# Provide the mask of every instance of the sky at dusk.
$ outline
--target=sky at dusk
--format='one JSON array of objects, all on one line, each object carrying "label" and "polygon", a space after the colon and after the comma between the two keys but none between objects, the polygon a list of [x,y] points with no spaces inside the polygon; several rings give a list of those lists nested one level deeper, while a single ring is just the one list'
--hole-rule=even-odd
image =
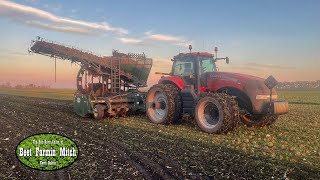
[{"label": "sky at dusk", "polygon": [[54,61],[48,57],[34,54],[30,55],[27,51],[31,41],[37,36],[88,50],[100,55],[111,55],[113,48],[122,52],[144,53],[155,61],[148,81],[149,85],[156,83],[160,76],[154,74],[155,71],[170,72],[171,58],[181,52],[188,52],[187,45],[192,44],[194,51],[204,51],[213,52],[214,46],[218,46],[220,51],[218,55],[222,57],[228,56],[231,64],[218,63],[220,71],[238,72],[258,76],[264,78],[271,74],[281,81],[320,80],[320,1],[316,0],[279,0],[258,1],[252,0],[227,0],[223,1],[207,0],[192,1],[172,0],[151,1],[147,0],[81,0],[11,0],[0,0],[0,83],[8,81],[15,83],[34,83],[48,85],[57,88],[75,88],[75,78],[79,68],[68,61],[57,61],[57,83],[54,82]]}]

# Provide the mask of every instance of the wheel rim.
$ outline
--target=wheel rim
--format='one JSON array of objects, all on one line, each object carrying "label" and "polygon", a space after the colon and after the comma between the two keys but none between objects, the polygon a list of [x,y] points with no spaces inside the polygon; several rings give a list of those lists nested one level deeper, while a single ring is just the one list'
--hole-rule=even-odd
[{"label": "wheel rim", "polygon": [[155,120],[153,121],[160,122],[164,119],[167,114],[168,109],[167,104],[167,99],[165,95],[161,92],[159,91],[157,91],[150,95],[148,112],[150,116]]},{"label": "wheel rim", "polygon": [[207,104],[203,104],[202,107],[198,108],[201,110],[200,114],[199,119],[204,125],[208,127],[213,128],[217,125],[219,121],[219,117],[220,115],[218,107],[213,103],[205,103]]}]

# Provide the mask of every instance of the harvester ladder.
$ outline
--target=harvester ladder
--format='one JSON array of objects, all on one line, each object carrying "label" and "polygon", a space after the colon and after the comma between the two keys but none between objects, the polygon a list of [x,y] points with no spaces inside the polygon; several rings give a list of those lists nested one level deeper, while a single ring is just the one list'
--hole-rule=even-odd
[{"label": "harvester ladder", "polygon": [[121,72],[121,58],[115,58],[111,60],[111,93],[119,94],[120,93],[121,85],[120,70]]}]

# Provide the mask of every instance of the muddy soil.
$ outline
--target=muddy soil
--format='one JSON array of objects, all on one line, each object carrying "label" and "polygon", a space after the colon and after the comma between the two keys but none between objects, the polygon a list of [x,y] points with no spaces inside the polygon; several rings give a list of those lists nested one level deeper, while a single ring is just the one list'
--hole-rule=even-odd
[{"label": "muddy soil", "polygon": [[[247,157],[238,152],[222,147],[210,147],[211,151],[202,151],[209,148],[204,144],[193,142],[184,142],[184,139],[169,139],[172,137],[166,135],[160,136],[142,132],[137,128],[125,128],[114,125],[96,121],[90,118],[81,118],[74,113],[72,107],[72,101],[46,99],[4,95],[0,95],[0,179],[119,179],[210,179],[215,178],[222,179],[249,179],[274,178],[286,178],[286,171],[291,167],[277,163]],[[76,142],[80,151],[78,160],[72,166],[56,171],[43,172],[31,169],[21,164],[16,158],[15,149],[20,141],[29,136],[37,133],[57,133],[67,136]],[[300,167],[295,177],[300,178],[311,174],[318,175],[317,170],[307,167]]]}]

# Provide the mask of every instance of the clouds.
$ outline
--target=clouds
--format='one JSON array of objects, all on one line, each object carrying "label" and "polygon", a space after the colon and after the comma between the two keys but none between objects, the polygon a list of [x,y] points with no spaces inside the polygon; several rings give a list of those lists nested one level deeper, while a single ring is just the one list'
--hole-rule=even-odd
[{"label": "clouds", "polygon": [[247,63],[243,65],[247,68],[254,68],[258,69],[262,68],[267,69],[288,69],[286,70],[291,69],[295,69],[294,67],[285,65],[268,64],[262,64],[256,63],[250,62],[252,63]]},{"label": "clouds", "polygon": [[121,41],[122,43],[131,44],[142,44],[143,42],[143,40],[142,39],[130,38],[126,38],[122,37],[124,38],[118,38],[120,42]]},{"label": "clouds", "polygon": [[303,70],[293,66],[284,64],[276,63],[278,64],[268,64],[252,62],[237,63],[233,63],[232,58],[230,64],[226,64],[223,62],[219,62],[218,65],[220,71],[233,72],[246,74],[264,78],[266,78],[270,75],[272,75],[278,79],[282,81],[286,79],[297,79],[297,77],[305,73],[300,73],[305,70]]},{"label": "clouds", "polygon": [[164,34],[157,34],[153,33],[150,31],[146,32],[145,32],[143,37],[139,38],[125,38],[127,37],[118,38],[121,42],[126,44],[143,45],[148,45],[156,43],[169,43],[174,45],[185,46],[187,47],[191,42],[182,37]]},{"label": "clouds", "polygon": [[148,86],[150,86],[157,83],[159,79],[160,79],[162,75],[155,74],[155,72],[160,72],[169,73],[171,69],[172,65],[172,60],[171,62],[170,58],[154,58],[153,63],[153,65],[151,71],[149,75],[148,82],[147,81]]},{"label": "clouds", "polygon": [[245,63],[239,64],[232,64],[232,62],[231,60],[231,64],[226,65],[225,63],[219,63],[219,66],[228,71],[240,70],[243,72],[251,71],[254,72],[258,73],[265,72],[277,72],[279,71],[284,72],[284,71],[286,72],[297,69],[295,67],[286,65],[278,64],[263,64],[252,62]]},{"label": "clouds", "polygon": [[35,8],[28,6],[18,4],[13,2],[1,0],[0,3],[0,16],[3,16],[13,21],[24,24],[45,29],[68,32],[92,35],[105,33],[110,32],[118,34],[128,34],[128,30],[123,28],[114,27],[106,23],[99,23],[76,20],[68,18],[57,16],[51,13]]},{"label": "clouds", "polygon": [[[150,31],[145,32],[142,36],[137,38],[132,36],[122,36],[127,35],[129,31],[126,29],[118,27],[114,27],[107,23],[103,22],[91,22],[58,16],[52,13],[39,9],[29,6],[19,4],[9,1],[4,0],[0,0],[0,18],[1,16],[17,23],[23,24],[47,30],[80,34],[85,35],[99,35],[107,33],[112,33],[116,34],[115,38],[119,41],[124,44],[137,45],[157,45],[159,44],[183,46],[187,47],[192,42],[181,36],[157,33],[154,33]],[[71,11],[73,14],[79,10],[73,8]]]}]

